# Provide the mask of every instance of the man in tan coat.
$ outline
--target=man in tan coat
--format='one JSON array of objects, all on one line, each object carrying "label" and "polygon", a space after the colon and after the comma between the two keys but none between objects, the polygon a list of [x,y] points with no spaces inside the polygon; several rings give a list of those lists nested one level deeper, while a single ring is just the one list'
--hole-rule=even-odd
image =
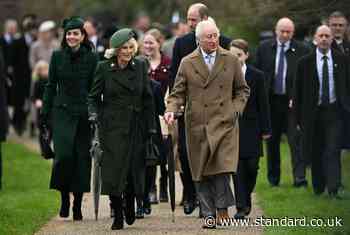
[{"label": "man in tan coat", "polygon": [[217,216],[219,221],[223,218],[228,217],[227,208],[235,204],[230,185],[230,174],[236,171],[238,159],[239,136],[238,131],[238,116],[242,113],[249,95],[249,88],[244,80],[238,59],[228,51],[220,47],[218,42],[219,30],[214,22],[210,20],[199,22],[196,28],[196,36],[199,46],[194,52],[183,58],[178,71],[176,80],[173,90],[168,99],[167,110],[164,117],[169,126],[174,122],[174,113],[178,112],[181,106],[185,105],[185,116],[188,156],[193,179],[195,183],[201,206],[203,216]]}]

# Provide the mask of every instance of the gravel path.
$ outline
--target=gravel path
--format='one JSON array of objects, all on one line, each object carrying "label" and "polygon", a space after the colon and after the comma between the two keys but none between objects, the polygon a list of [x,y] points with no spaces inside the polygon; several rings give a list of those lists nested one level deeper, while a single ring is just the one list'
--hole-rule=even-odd
[{"label": "gravel path", "polygon": [[[192,215],[188,216],[184,215],[182,207],[177,206],[175,212],[175,223],[172,222],[172,216],[169,203],[162,203],[152,206],[152,214],[140,220],[136,220],[132,226],[124,225],[124,230],[118,231],[110,231],[112,220],[109,216],[109,201],[107,196],[101,196],[100,205],[99,219],[95,222],[93,206],[92,194],[84,194],[83,207],[82,211],[84,218],[82,222],[73,222],[71,216],[67,219],[63,219],[58,216],[53,218],[34,235],[89,235],[120,234],[134,235],[143,234],[148,234],[152,235],[165,234],[170,235],[177,234],[215,234],[219,235],[223,234],[238,235],[259,235],[263,233],[262,227],[242,226],[231,226],[214,230],[205,230],[201,228],[204,220],[198,219],[198,209],[195,210]],[[22,144],[35,151],[38,151],[38,145],[31,139],[23,137],[19,138],[12,134],[9,139],[14,142]],[[260,217],[264,214],[256,202],[256,198],[254,194],[252,211],[250,218]],[[176,198],[178,202],[181,198],[182,187],[178,173],[176,176]],[[235,212],[235,208],[230,208],[229,214],[233,216]]]}]

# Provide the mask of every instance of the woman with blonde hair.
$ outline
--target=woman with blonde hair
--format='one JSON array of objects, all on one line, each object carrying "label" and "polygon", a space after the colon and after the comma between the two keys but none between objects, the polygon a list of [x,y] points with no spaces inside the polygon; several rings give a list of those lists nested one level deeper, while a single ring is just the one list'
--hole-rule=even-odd
[{"label": "woman with blonde hair", "polygon": [[[169,86],[169,70],[171,62],[169,58],[161,53],[161,48],[164,41],[164,36],[157,28],[152,28],[145,33],[142,42],[143,48],[142,53],[147,59],[149,66],[148,75],[150,79],[159,83],[160,85],[160,99],[163,100]],[[158,203],[156,183],[156,166],[151,166],[147,168],[146,175],[146,185],[143,203],[138,202],[138,206],[137,215],[139,218],[143,218],[143,211],[146,215],[151,213],[151,203],[154,204]],[[164,115],[164,109],[163,112],[159,112],[156,118],[157,128],[157,134],[155,141],[160,151],[160,165],[161,171],[159,200],[162,202],[168,202],[167,183],[166,155],[165,144],[166,138],[163,138],[158,115]],[[162,110],[162,105],[157,102],[156,112]],[[159,101],[159,98],[155,99]]]},{"label": "woman with blonde hair", "polygon": [[[136,42],[133,31],[127,27],[114,33],[110,40],[110,48],[105,52],[108,59],[99,63],[96,71],[93,85],[88,99],[89,111],[89,121],[98,125],[100,141],[103,152],[101,165],[102,169],[102,193],[110,196],[112,208],[114,209],[114,220],[111,229],[116,230],[123,229],[124,225],[124,217],[127,224],[132,225],[135,220],[135,197],[143,196],[144,190],[145,164],[145,143],[155,131],[153,97],[147,73],[147,67],[145,61],[141,59],[135,58],[136,50]],[[126,203],[123,209],[123,199]]]}]

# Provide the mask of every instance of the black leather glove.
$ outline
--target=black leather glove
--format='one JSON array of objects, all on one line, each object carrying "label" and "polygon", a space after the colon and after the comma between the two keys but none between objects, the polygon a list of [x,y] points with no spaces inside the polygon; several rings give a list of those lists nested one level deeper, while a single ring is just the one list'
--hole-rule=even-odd
[{"label": "black leather glove", "polygon": [[156,136],[157,132],[156,129],[149,129],[148,132],[148,137],[151,138],[154,136]]},{"label": "black leather glove", "polygon": [[88,121],[92,124],[96,124],[97,122],[97,116],[98,118],[97,113],[89,113]]},{"label": "black leather glove", "polygon": [[38,119],[39,123],[37,124],[39,124],[39,128],[43,129],[47,129],[49,126],[49,118],[47,114],[40,113],[39,116],[39,121]]}]

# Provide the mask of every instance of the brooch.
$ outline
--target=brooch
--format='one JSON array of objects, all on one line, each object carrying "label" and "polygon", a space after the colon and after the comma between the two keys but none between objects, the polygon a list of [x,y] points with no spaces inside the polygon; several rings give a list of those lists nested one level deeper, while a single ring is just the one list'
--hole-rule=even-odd
[{"label": "brooch", "polygon": [[114,67],[115,65],[115,63],[111,63],[111,67]]}]

